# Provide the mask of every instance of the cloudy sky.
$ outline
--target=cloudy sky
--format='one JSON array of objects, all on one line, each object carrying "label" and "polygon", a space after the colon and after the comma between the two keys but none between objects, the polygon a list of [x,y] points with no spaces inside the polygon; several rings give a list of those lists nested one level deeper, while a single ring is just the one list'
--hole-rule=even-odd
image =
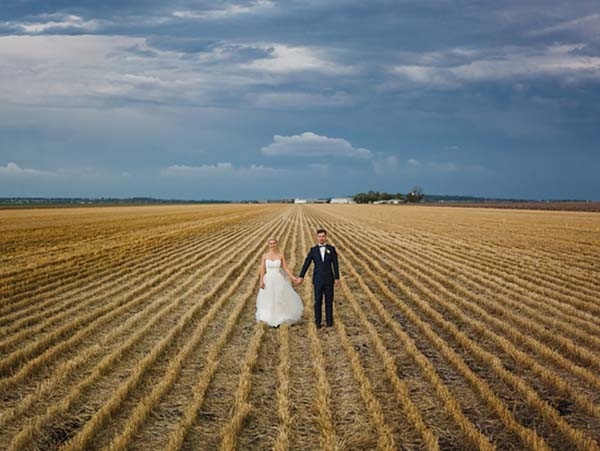
[{"label": "cloudy sky", "polygon": [[370,190],[405,193],[418,184],[426,193],[533,199],[600,199],[600,4],[597,0],[463,1],[436,0],[218,1],[188,0],[70,1],[3,0],[0,10],[0,196],[122,197],[141,196],[187,199],[249,199],[344,196]]}]

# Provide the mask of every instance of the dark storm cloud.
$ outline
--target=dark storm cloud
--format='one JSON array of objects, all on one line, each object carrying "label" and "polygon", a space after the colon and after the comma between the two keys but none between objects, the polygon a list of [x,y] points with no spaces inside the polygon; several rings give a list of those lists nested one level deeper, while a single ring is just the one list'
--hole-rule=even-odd
[{"label": "dark storm cloud", "polygon": [[[600,6],[587,1],[395,1],[193,1],[5,1],[0,11],[0,182],[5,190],[26,185],[28,190],[51,192],[67,174],[83,192],[94,191],[84,183],[89,173],[97,174],[94,186],[110,189],[99,180],[114,180],[114,196],[128,187],[177,193],[179,175],[184,175],[187,197],[208,173],[220,176],[223,196],[236,196],[224,186],[244,186],[265,194],[284,174],[288,183],[284,190],[317,197],[323,188],[319,175],[333,169],[329,158],[334,156],[341,194],[369,189],[403,191],[413,183],[447,192],[517,197],[558,196],[557,185],[569,190],[566,197],[592,197],[600,188],[592,173],[600,165],[597,153],[600,94]],[[348,152],[330,150],[333,143],[350,146]],[[355,158],[355,150],[368,150],[369,158]],[[514,185],[503,182],[511,177],[521,181]],[[553,183],[568,178],[582,183]],[[327,153],[314,151],[326,142]],[[544,176],[535,173],[543,166]]]}]

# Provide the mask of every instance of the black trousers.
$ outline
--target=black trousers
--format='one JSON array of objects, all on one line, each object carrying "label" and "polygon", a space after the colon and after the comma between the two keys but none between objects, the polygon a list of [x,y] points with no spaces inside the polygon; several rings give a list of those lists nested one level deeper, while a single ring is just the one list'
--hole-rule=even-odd
[{"label": "black trousers", "polygon": [[315,321],[317,325],[320,325],[322,320],[322,310],[323,298],[325,301],[325,308],[326,326],[333,326],[333,308],[334,288],[334,284],[314,284],[314,298],[315,300],[314,305]]}]

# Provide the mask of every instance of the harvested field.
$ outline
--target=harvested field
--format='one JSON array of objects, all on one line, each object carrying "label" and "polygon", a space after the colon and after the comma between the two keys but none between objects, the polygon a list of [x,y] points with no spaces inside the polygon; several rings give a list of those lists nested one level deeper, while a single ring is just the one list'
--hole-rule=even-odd
[{"label": "harvested field", "polygon": [[474,203],[464,202],[451,202],[440,202],[437,206],[449,206],[483,208],[506,209],[550,210],[569,211],[600,212],[600,202],[584,201],[538,201],[534,202],[518,201],[506,201],[502,202],[498,201],[472,202]]},{"label": "harvested field", "polygon": [[[600,213],[400,206],[274,205],[216,205],[0,210],[0,448],[12,450],[180,449],[373,450],[597,450],[600,434]],[[305,303],[305,318],[299,325],[270,328],[255,322],[254,309],[258,286],[258,265],[269,236],[277,236],[291,268],[297,273],[319,227],[325,227],[339,254],[342,280],[336,292],[335,327],[318,330],[313,323],[311,281],[297,287]]]}]

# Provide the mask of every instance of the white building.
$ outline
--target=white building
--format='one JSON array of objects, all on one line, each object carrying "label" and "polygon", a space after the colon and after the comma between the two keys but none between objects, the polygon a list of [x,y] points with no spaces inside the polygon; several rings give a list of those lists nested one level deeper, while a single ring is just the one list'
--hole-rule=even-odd
[{"label": "white building", "polygon": [[332,198],[330,201],[331,204],[349,204],[354,203],[354,200],[351,198]]},{"label": "white building", "polygon": [[404,202],[398,199],[387,199],[389,200],[384,200],[374,201],[373,204],[379,205],[386,204],[390,204],[397,205]]}]

